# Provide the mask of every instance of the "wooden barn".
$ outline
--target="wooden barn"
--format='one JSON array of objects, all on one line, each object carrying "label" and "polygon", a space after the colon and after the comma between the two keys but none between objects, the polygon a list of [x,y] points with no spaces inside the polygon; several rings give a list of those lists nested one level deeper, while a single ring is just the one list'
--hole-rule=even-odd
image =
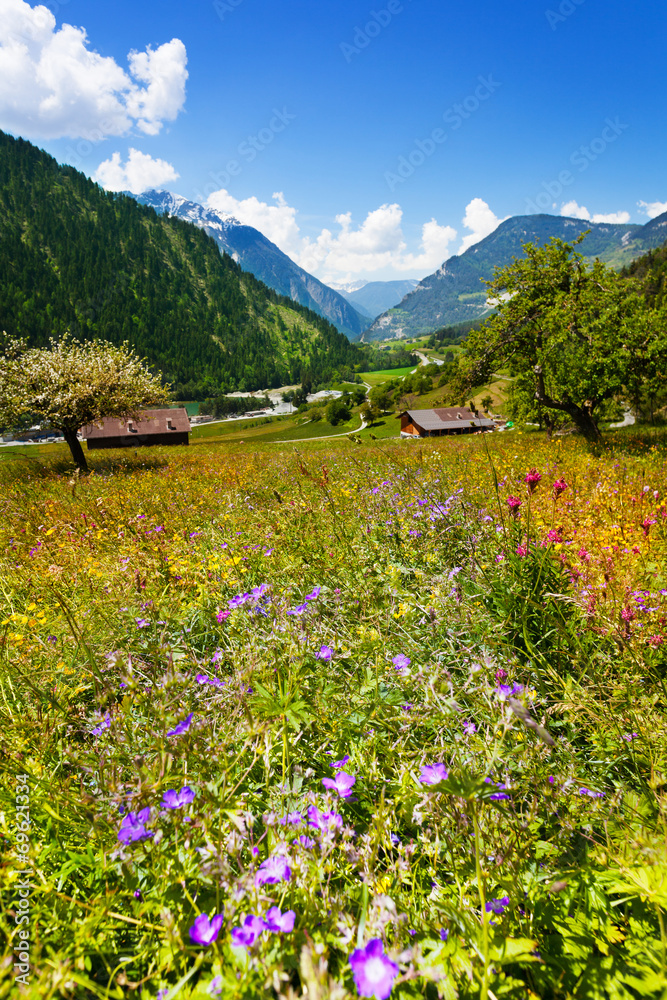
[{"label": "wooden barn", "polygon": [[142,412],[140,419],[106,418],[97,425],[88,425],[82,429],[82,435],[87,441],[88,450],[108,448],[141,447],[159,445],[189,445],[190,421],[185,407],[176,409],[150,409]]},{"label": "wooden barn", "polygon": [[478,433],[495,429],[495,421],[482,417],[465,407],[455,407],[418,410],[408,410],[401,413],[401,437],[429,437],[445,435]]}]

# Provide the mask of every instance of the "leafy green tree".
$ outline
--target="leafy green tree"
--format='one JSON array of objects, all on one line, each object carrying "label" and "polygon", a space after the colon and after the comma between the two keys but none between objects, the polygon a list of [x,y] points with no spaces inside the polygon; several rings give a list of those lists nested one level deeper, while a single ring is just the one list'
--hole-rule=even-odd
[{"label": "leafy green tree", "polygon": [[488,394],[481,398],[481,405],[484,411],[488,413],[493,403],[492,395]]},{"label": "leafy green tree", "polygon": [[158,376],[152,374],[141,359],[126,344],[116,345],[100,341],[81,343],[67,334],[59,342],[51,341],[51,347],[26,349],[23,342],[9,339],[5,334],[4,350],[0,358],[0,426],[15,426],[24,414],[62,432],[77,467],[83,472],[88,472],[86,458],[76,433],[83,427],[109,417],[139,419],[142,408],[169,404],[169,394]]},{"label": "leafy green tree", "polygon": [[334,399],[327,405],[326,412],[327,421],[334,426],[340,423],[345,423],[351,419],[351,414],[350,410],[346,404],[342,399]]},{"label": "leafy green tree", "polygon": [[363,403],[360,410],[360,414],[365,423],[369,426],[372,426],[379,419],[380,411],[378,407],[374,405],[368,400]]},{"label": "leafy green tree", "polygon": [[372,405],[378,409],[381,413],[387,411],[391,408],[393,400],[387,384],[372,387],[369,394],[369,398]]},{"label": "leafy green tree", "polygon": [[487,283],[489,297],[497,302],[497,313],[468,336],[465,355],[456,372],[452,389],[461,395],[489,381],[498,366],[509,366],[512,375],[520,377],[527,390],[545,410],[566,414],[588,440],[599,440],[598,418],[604,401],[637,390],[649,361],[657,380],[664,380],[667,372],[667,347],[666,316],[650,308],[635,284],[598,261],[589,267],[575,248],[583,237],[571,244],[555,238],[542,248],[526,243],[524,257],[496,270],[493,281]]}]

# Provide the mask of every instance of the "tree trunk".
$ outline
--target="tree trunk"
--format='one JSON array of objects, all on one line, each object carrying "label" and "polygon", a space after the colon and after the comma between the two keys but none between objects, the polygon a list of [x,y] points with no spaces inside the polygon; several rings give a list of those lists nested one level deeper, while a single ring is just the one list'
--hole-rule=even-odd
[{"label": "tree trunk", "polygon": [[87,474],[89,469],[81,443],[78,438],[76,431],[72,432],[63,429],[63,435],[70,449],[73,460],[79,470],[83,473]]},{"label": "tree trunk", "polygon": [[578,428],[583,435],[588,441],[597,442],[601,442],[601,434],[597,425],[594,419],[590,408],[585,405],[582,407],[573,407],[573,412],[570,413]]}]

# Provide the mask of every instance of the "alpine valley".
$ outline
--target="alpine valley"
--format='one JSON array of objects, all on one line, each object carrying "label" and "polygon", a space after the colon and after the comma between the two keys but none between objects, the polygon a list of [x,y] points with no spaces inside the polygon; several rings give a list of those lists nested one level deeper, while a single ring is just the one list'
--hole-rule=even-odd
[{"label": "alpine valley", "polygon": [[[389,357],[354,344],[318,313],[274,291],[235,261],[199,225],[157,212],[126,195],[109,193],[72,167],[58,165],[56,160],[30,143],[0,132],[0,331],[39,347],[68,330],[82,340],[100,338],[116,343],[127,341],[172,385],[178,398],[200,399],[230,391],[250,391],[306,381],[316,386],[344,373],[410,364],[410,356]],[[354,310],[339,296],[342,307],[353,320]]]}]

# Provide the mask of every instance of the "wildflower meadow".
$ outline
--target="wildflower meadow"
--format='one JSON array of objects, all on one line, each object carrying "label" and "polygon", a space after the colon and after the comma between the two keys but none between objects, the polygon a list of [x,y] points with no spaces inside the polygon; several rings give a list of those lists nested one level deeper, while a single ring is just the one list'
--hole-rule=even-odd
[{"label": "wildflower meadow", "polygon": [[363,445],[345,440],[283,451],[217,444],[103,456],[89,477],[74,476],[63,463],[12,456],[0,464],[0,680],[3,880],[0,995],[36,998],[379,998],[663,998],[667,990],[667,742],[665,729],[667,585],[667,475],[664,440],[620,431],[595,455],[574,437],[549,443],[537,434]]}]

